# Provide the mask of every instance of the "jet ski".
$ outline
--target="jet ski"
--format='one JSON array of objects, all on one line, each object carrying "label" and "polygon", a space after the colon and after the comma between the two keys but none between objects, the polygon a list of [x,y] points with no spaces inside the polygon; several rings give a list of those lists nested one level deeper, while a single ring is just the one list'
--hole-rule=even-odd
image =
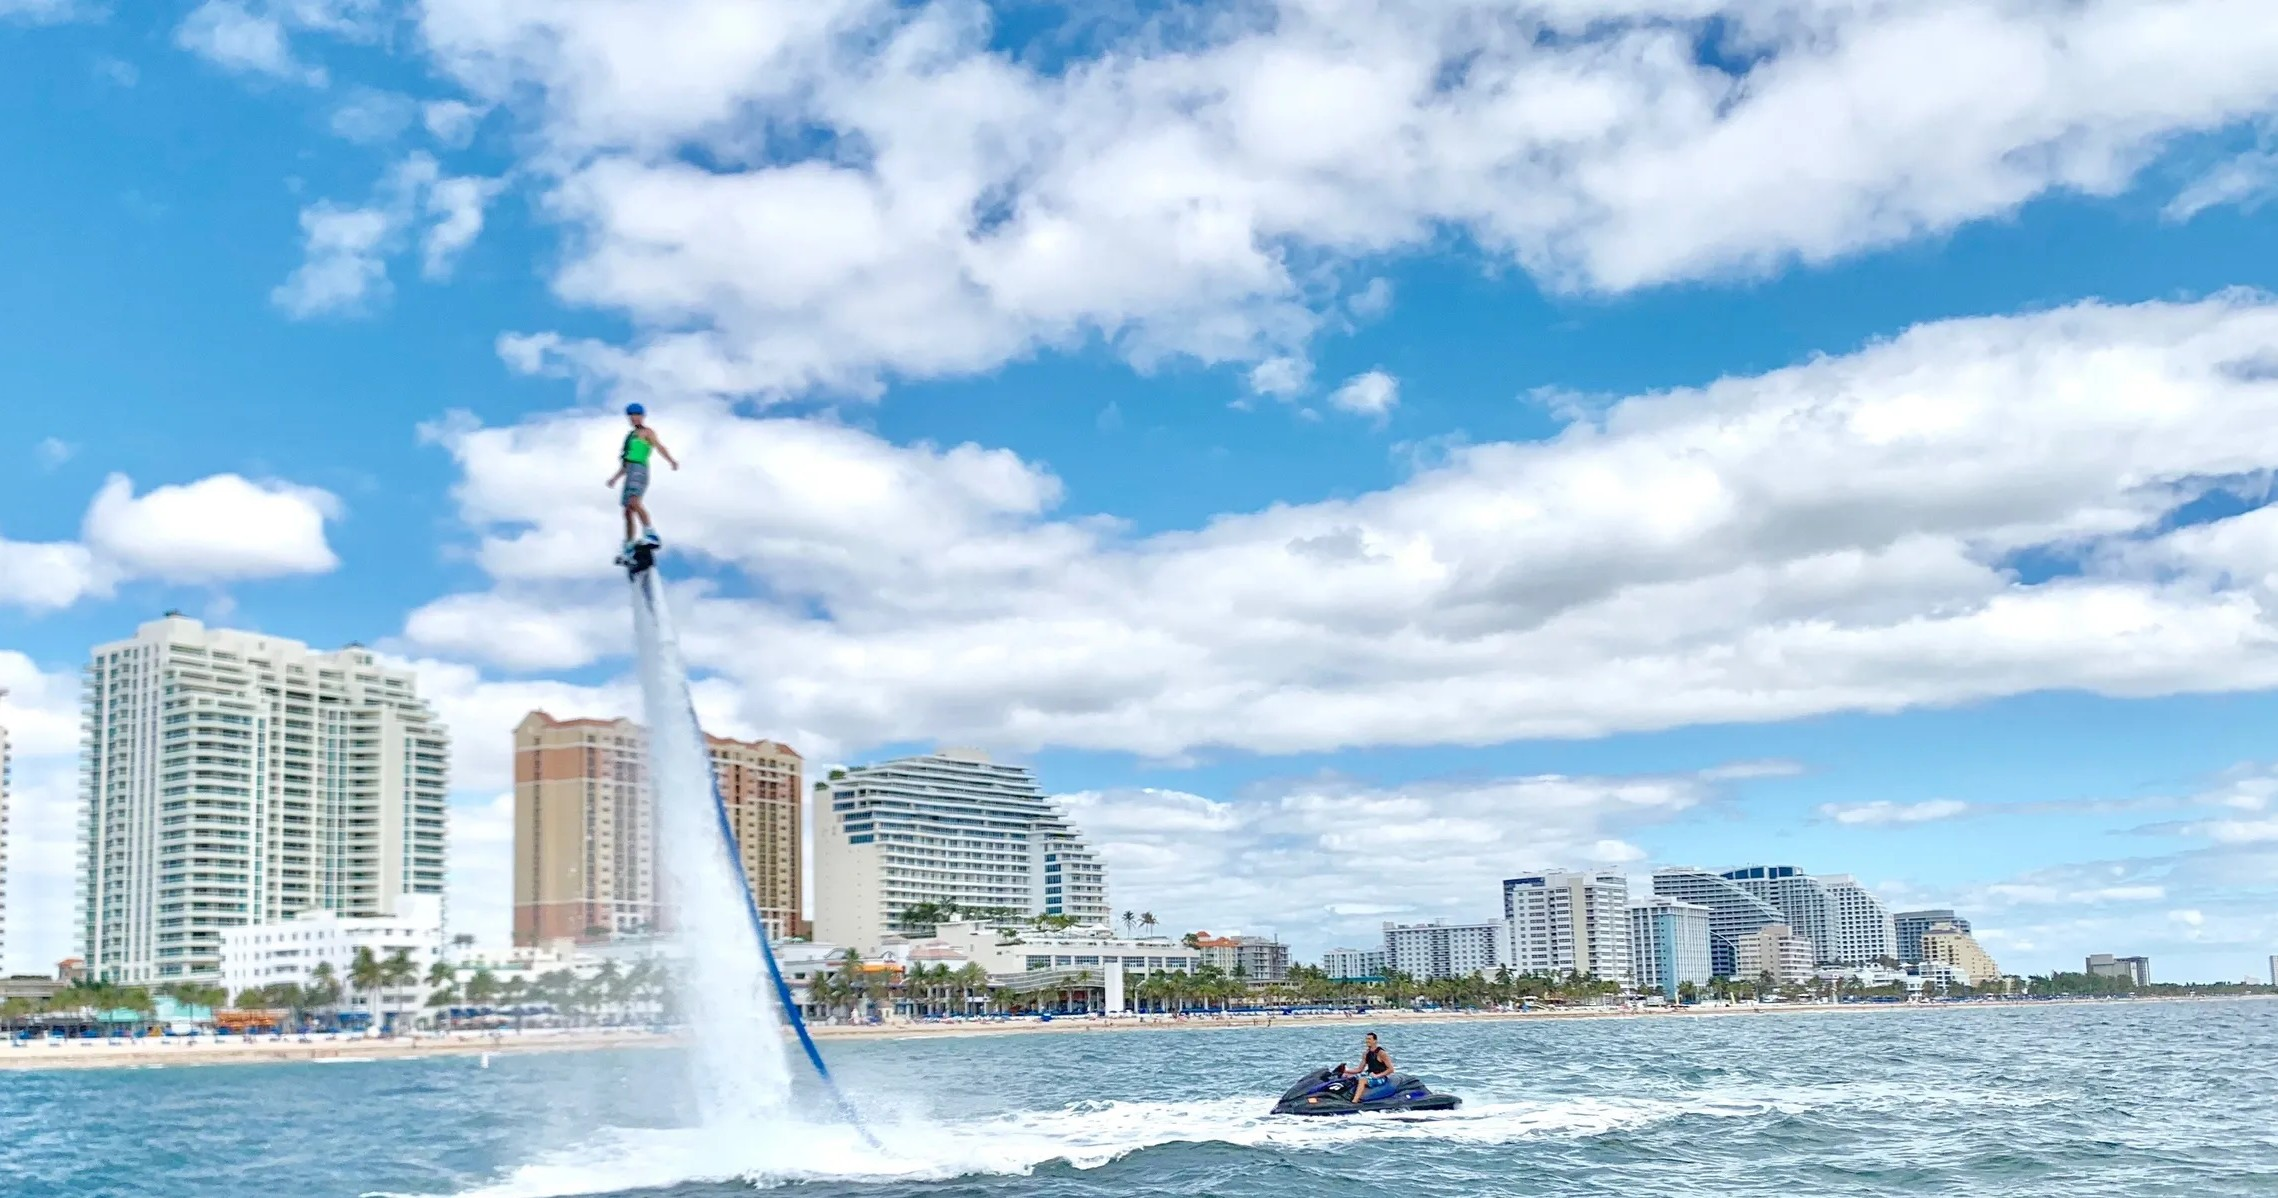
[{"label": "jet ski", "polygon": [[1273,1113],[1296,1115],[1339,1115],[1382,1112],[1421,1112],[1454,1110],[1461,1104],[1458,1097],[1434,1093],[1415,1077],[1401,1073],[1391,1074],[1386,1085],[1375,1087],[1365,1101],[1356,1102],[1354,1096],[1363,1079],[1359,1074],[1348,1072],[1345,1066],[1339,1065],[1318,1070],[1298,1080],[1277,1103]]}]

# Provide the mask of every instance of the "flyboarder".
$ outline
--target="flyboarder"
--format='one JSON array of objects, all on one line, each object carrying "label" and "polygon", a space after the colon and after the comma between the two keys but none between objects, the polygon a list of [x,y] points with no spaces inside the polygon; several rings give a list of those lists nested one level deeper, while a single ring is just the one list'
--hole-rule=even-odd
[{"label": "flyboarder", "polygon": [[[645,407],[638,402],[627,405],[625,412],[631,427],[621,447],[619,470],[604,484],[615,488],[622,480],[621,503],[624,514],[625,547],[617,559],[617,564],[641,568],[646,565],[640,559],[653,559],[653,552],[661,543],[645,506],[644,498],[649,479],[651,453],[660,454],[677,472],[678,462],[645,421]],[[641,531],[636,537],[636,518]]]}]

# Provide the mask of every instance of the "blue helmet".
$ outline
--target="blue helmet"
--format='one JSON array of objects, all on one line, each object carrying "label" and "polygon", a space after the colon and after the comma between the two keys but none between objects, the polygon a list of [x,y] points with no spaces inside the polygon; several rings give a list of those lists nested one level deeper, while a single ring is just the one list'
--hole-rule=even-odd
[{"label": "blue helmet", "polygon": [[645,407],[641,404],[636,402],[626,405],[625,414],[629,416],[645,414]]}]

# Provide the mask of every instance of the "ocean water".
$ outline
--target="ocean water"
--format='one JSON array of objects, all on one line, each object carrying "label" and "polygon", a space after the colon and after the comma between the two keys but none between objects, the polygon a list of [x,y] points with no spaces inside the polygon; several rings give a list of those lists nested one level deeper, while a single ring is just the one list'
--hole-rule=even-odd
[{"label": "ocean water", "polygon": [[[833,1065],[891,1150],[871,1150],[806,1091],[752,1118],[695,1129],[686,1058],[661,1050],[401,1061],[0,1074],[0,1193],[12,1198],[293,1198],[399,1196],[723,1198],[762,1190],[805,1198],[1196,1195],[1295,1198],[1398,1194],[1423,1198],[1513,1195],[2013,1195],[2124,1198],[2278,1194],[2278,1001],[2240,1001],[1549,1022],[1413,1024],[831,1043]],[[1264,1113],[1288,1081],[1317,1063],[1358,1058],[1360,1032],[1379,1026],[1400,1067],[1465,1100],[1462,1110],[1442,1116],[1297,1119]]]}]

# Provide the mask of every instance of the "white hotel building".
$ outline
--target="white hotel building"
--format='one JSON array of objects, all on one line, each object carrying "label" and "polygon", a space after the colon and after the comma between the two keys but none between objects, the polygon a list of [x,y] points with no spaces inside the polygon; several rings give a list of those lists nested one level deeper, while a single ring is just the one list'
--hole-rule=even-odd
[{"label": "white hotel building", "polygon": [[[9,843],[9,822],[11,806],[12,763],[8,728],[0,724],[0,963],[6,960],[5,934],[7,923],[7,886]],[[0,698],[8,693],[5,688],[0,688]]]},{"label": "white hotel building", "polygon": [[412,675],[383,668],[360,647],[322,654],[291,640],[218,629],[173,614],[141,627],[133,639],[96,647],[85,673],[78,920],[80,949],[89,976],[137,985],[183,979],[220,980],[225,935],[230,929],[281,921],[313,909],[360,917],[408,915],[401,897],[444,893],[448,735],[416,693]]},{"label": "white hotel building", "polygon": [[228,929],[222,935],[220,982],[233,998],[244,991],[284,983],[307,987],[318,966],[328,964],[346,999],[361,1007],[370,996],[357,994],[351,984],[351,970],[359,949],[367,949],[382,962],[403,951],[419,973],[416,982],[383,991],[381,1009],[418,1009],[427,999],[426,979],[433,964],[443,959],[442,902],[438,894],[401,895],[395,915],[344,918],[328,910],[306,910],[292,919]]},{"label": "white hotel building", "polygon": [[1012,917],[1065,916],[1082,925],[1105,925],[1110,918],[1105,867],[1026,768],[993,763],[978,751],[947,751],[856,768],[815,784],[812,800],[814,939],[867,950],[898,931],[902,914],[914,905],[952,903],[963,913],[1004,912]]},{"label": "white hotel building", "polygon": [[1504,912],[1509,928],[1509,955],[1503,962],[1513,973],[1561,976],[1573,973],[1626,983],[1632,979],[1627,877],[1614,872],[1552,872],[1504,880]]},{"label": "white hotel building", "polygon": [[1508,922],[1500,921],[1466,924],[1429,923],[1408,925],[1384,923],[1386,969],[1396,970],[1420,982],[1472,976],[1493,972],[1507,961]]}]

